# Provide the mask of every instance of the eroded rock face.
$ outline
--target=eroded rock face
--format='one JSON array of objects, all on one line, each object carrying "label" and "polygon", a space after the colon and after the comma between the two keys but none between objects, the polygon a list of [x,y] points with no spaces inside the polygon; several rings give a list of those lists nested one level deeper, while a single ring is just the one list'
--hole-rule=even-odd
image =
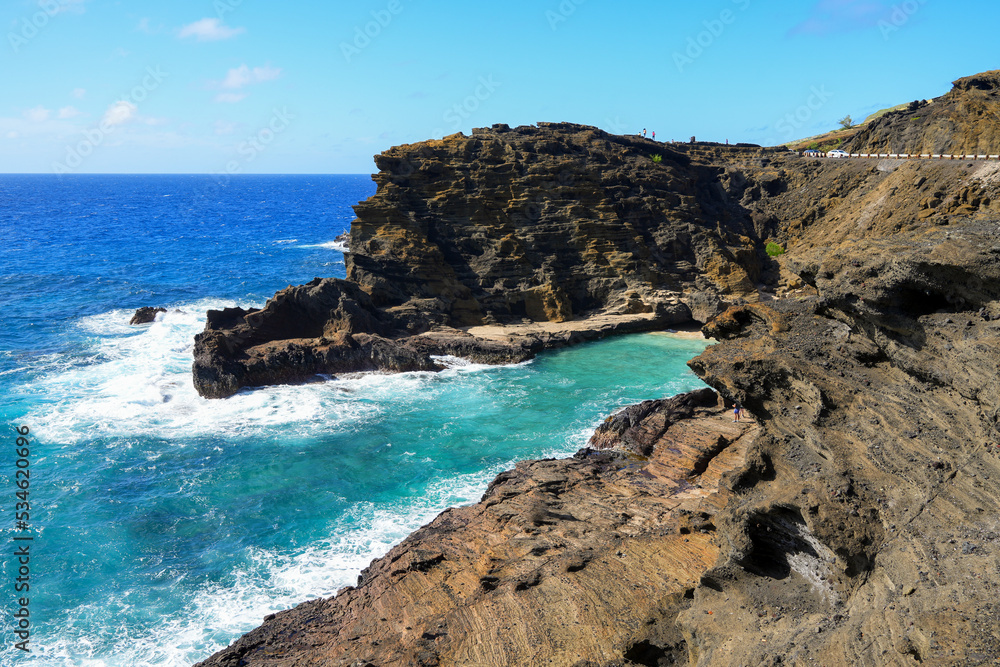
[{"label": "eroded rock face", "polygon": [[[604,450],[583,449],[572,459],[525,462],[496,478],[477,505],[447,510],[361,573],[357,587],[341,590],[335,598],[308,602],[268,620],[263,626],[201,665],[428,665],[552,665],[671,664],[684,661],[688,649],[674,618],[690,604],[701,573],[715,562],[720,551],[714,542],[715,518],[729,497],[721,480],[742,458],[757,429],[753,424],[734,424],[711,389],[646,406],[640,415],[616,416],[598,433]],[[630,423],[629,444],[622,449],[620,423]],[[648,457],[630,453],[631,449],[647,451]]]},{"label": "eroded rock face", "polygon": [[960,79],[953,83],[953,89],[945,95],[930,101],[914,101],[908,108],[886,114],[862,129],[848,145],[849,152],[866,153],[882,153],[983,155],[998,154],[1000,147],[1000,69]]},{"label": "eroded rock face", "polygon": [[[378,194],[357,206],[347,261],[348,280],[321,280],[280,291],[262,310],[211,314],[205,331],[195,341],[194,384],[201,395],[213,398],[230,396],[243,387],[308,380],[322,374],[370,370],[436,370],[432,355],[461,353],[479,361],[518,362],[549,345],[520,339],[505,348],[466,336],[455,327],[525,322],[567,323],[589,318],[621,318],[620,330],[656,329],[714,315],[732,300],[755,299],[765,256],[753,218],[741,202],[757,175],[741,176],[730,194],[717,180],[722,170],[653,142],[614,137],[594,128],[565,124],[543,124],[511,130],[505,126],[389,150],[378,157]],[[552,341],[587,339],[577,325]],[[769,172],[762,177],[770,184],[775,176]]]},{"label": "eroded rock face", "polygon": [[[364,370],[432,370],[438,367],[429,356],[460,348],[479,360],[519,361],[546,347],[519,341],[508,351],[466,337],[447,343],[457,327],[528,322],[573,324],[593,317],[621,317],[631,323],[622,330],[653,329],[691,321],[707,322],[730,305],[816,288],[815,267],[832,247],[856,237],[874,238],[998,214],[1000,210],[1000,165],[986,164],[811,160],[767,149],[668,144],[612,135],[580,125],[543,123],[536,127],[496,127],[388,150],[378,157],[377,194],[356,206],[345,281],[332,280],[283,290],[260,312],[213,320],[195,342],[195,386],[204,397],[225,397],[246,386],[306,381],[319,375]],[[765,245],[773,239],[789,251],[778,260],[766,256]]]},{"label": "eroded rock face", "polygon": [[[277,615],[204,665],[788,665],[992,665],[1000,653],[1000,570],[1000,203],[1000,168],[985,164],[808,160],[766,151],[661,145],[662,162],[643,164],[650,142],[610,137],[590,128],[563,125],[511,130],[504,127],[389,151],[380,158],[379,195],[359,206],[349,281],[313,281],[256,314],[238,310],[215,314],[199,343],[212,388],[270,358],[302,379],[355,353],[358,364],[418,365],[430,349],[472,356],[489,343],[497,360],[609,333],[660,326],[682,308],[708,321],[705,333],[721,342],[690,363],[695,372],[729,401],[741,401],[756,421],[737,426],[708,393],[640,404],[609,418],[586,450],[570,461],[528,461],[496,479],[478,505],[447,511],[366,569],[356,587]],[[992,73],[960,81],[959,93],[992,92]],[[514,329],[452,326],[506,319],[538,319]],[[774,260],[761,255],[764,240],[776,240],[789,252]],[[572,319],[589,311],[612,317],[590,327]],[[591,240],[614,262],[610,269],[585,251]],[[315,355],[342,346],[323,366]],[[646,242],[645,251],[632,246],[635,229]]]},{"label": "eroded rock face", "polygon": [[540,123],[537,127],[496,126],[421,144],[395,147],[376,157],[378,193],[355,207],[359,218],[352,224],[348,279],[357,282],[379,306],[398,306],[414,300],[433,300],[448,324],[465,325],[516,320],[562,321],[586,313],[642,308],[651,313],[670,295],[704,289],[735,296],[755,296],[763,258],[757,247],[758,233],[744,208],[719,185],[716,170],[665,144],[610,135],[595,128],[569,124]]},{"label": "eroded rock face", "polygon": [[[750,450],[746,467],[734,478],[732,502],[720,518],[721,558],[696,590],[694,605],[680,615],[693,665],[890,664],[976,665],[993,663],[1000,652],[996,598],[1000,577],[995,566],[1000,543],[1000,383],[1000,230],[994,222],[891,239],[863,241],[830,254],[817,269],[820,298],[732,309],[706,328],[706,333],[727,341],[690,362],[698,374],[727,395],[741,400],[761,421],[761,433]],[[722,609],[722,618],[709,617],[705,611]],[[754,641],[732,642],[732,637],[754,637]]]},{"label": "eroded rock face", "polygon": [[263,309],[250,311],[239,308],[209,311],[206,330],[195,337],[194,385],[203,396],[214,398],[230,396],[243,387],[304,382],[323,374],[380,370],[400,371],[431,371],[443,368],[431,357],[439,355],[461,356],[483,363],[516,363],[532,356],[541,347],[530,340],[486,341],[458,331],[441,331],[434,335],[414,335],[421,330],[421,322],[392,315],[373,307],[367,294],[349,281],[317,278],[310,283],[280,291]]}]

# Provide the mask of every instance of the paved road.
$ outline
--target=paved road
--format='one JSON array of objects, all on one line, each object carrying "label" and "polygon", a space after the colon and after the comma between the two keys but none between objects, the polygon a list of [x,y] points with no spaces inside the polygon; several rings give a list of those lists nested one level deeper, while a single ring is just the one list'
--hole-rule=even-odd
[{"label": "paved road", "polygon": [[[963,155],[941,154],[881,154],[855,153],[850,155],[849,158],[829,158],[833,159],[903,159],[926,160],[1000,160],[1000,155]],[[809,157],[828,157],[826,153],[819,153],[816,155],[805,155],[805,151],[799,154]]]}]

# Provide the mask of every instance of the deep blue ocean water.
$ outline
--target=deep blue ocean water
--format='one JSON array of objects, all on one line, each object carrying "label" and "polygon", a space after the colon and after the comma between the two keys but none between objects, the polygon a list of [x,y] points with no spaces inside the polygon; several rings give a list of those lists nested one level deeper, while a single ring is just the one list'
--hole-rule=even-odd
[{"label": "deep blue ocean water", "polygon": [[[624,337],[542,355],[529,363],[486,368],[454,359],[446,372],[347,376],[319,384],[258,389],[219,402],[198,398],[190,382],[193,336],[203,328],[205,310],[230,305],[259,306],[277,290],[321,276],[344,276],[343,255],[332,241],[354,218],[351,206],[375,192],[369,176],[241,176],[221,185],[208,176],[0,176],[0,422],[4,434],[0,459],[0,603],[3,637],[0,665],[190,666],[259,624],[265,615],[355,583],[359,570],[447,506],[476,502],[491,478],[520,459],[570,455],[584,445],[598,422],[621,406],[702,386],[684,365],[705,343],[656,334]],[[16,426],[30,428],[29,529],[16,529]],[[16,592],[15,537],[30,537],[30,593]],[[14,649],[17,598],[29,596],[31,654]],[[146,304],[169,309],[152,325],[128,326],[133,310]]]}]

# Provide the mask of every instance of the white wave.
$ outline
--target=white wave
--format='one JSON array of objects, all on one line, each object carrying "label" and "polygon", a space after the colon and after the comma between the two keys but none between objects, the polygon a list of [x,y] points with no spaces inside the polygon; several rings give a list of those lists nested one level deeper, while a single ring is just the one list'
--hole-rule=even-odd
[{"label": "white wave", "polygon": [[[152,624],[153,630],[143,631],[116,623],[112,609],[126,606],[126,600],[107,600],[108,604],[78,607],[54,637],[41,637],[35,659],[52,666],[123,667],[146,665],[161,667],[186,667],[209,656],[261,623],[264,617],[311,599],[333,596],[342,587],[356,584],[357,573],[447,508],[477,502],[490,481],[504,469],[513,466],[513,460],[479,473],[452,476],[431,485],[423,495],[393,504],[358,503],[345,513],[345,519],[330,527],[327,539],[291,555],[257,548],[244,555],[243,565],[224,582],[201,586],[191,592],[183,609]],[[178,577],[170,586],[181,585],[183,577]],[[92,634],[95,627],[101,628],[99,635]]]},{"label": "white wave", "polygon": [[431,359],[447,370],[462,371],[478,371],[498,367],[485,364],[478,364],[467,359],[450,355],[431,355]]},{"label": "white wave", "polygon": [[33,383],[33,391],[42,401],[30,417],[44,440],[68,444],[100,437],[162,437],[166,433],[180,445],[187,439],[206,436],[240,436],[268,432],[278,425],[297,435],[318,435],[350,428],[380,415],[387,405],[428,397],[429,386],[467,374],[519,366],[495,367],[453,357],[437,358],[446,368],[441,372],[347,374],[316,384],[272,386],[247,390],[225,400],[207,400],[196,394],[191,377],[194,336],[204,329],[206,310],[237,305],[230,301],[207,300],[170,307],[151,324],[139,328],[127,324],[132,311],[117,310],[81,319],[78,327],[93,335],[87,354],[70,359],[63,354],[45,363],[46,375]]},{"label": "white wave", "polygon": [[275,240],[274,243],[277,244],[286,244],[297,243],[299,239],[283,239],[281,240]]},{"label": "white wave", "polygon": [[347,244],[337,240],[316,244],[309,244],[297,246],[297,248],[306,249],[311,249],[315,248],[336,250],[345,253],[350,252]]},{"label": "white wave", "polygon": [[102,436],[159,436],[168,431],[174,440],[209,434],[244,434],[279,425],[294,426],[329,420],[334,422],[356,415],[360,406],[341,401],[333,407],[323,400],[323,385],[283,386],[242,393],[225,401],[209,401],[198,396],[191,379],[194,336],[204,328],[206,310],[236,304],[229,302],[205,301],[170,309],[147,327],[139,328],[127,325],[129,312],[120,310],[85,318],[78,325],[96,337],[91,344],[92,356],[88,363],[62,364],[34,383],[34,390],[44,402],[30,418],[36,423],[40,437],[53,442],[71,443]]}]

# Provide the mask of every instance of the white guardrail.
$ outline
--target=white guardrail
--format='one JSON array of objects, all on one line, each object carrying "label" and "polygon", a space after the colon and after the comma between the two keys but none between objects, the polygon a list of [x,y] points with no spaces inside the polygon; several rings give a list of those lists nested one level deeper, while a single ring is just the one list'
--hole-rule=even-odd
[{"label": "white guardrail", "polygon": [[[994,155],[928,154],[883,154],[853,153],[848,156],[854,158],[885,159],[908,159],[931,160],[1000,160],[1000,155]],[[807,154],[809,151],[803,151],[799,154],[806,157],[828,157],[827,153],[818,152],[813,154]]]}]

